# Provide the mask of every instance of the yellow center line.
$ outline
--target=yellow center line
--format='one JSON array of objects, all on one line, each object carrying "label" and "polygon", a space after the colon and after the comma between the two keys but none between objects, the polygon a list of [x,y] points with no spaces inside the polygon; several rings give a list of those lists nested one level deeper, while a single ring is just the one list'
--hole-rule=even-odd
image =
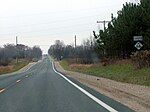
[{"label": "yellow center line", "polygon": [[18,83],[22,80],[18,80],[16,82]]},{"label": "yellow center line", "polygon": [[0,92],[1,93],[5,91],[5,89],[1,89]]},{"label": "yellow center line", "polygon": [[[4,92],[6,89],[0,89],[0,93]],[[22,82],[21,81],[21,80],[17,80],[16,83]]]}]

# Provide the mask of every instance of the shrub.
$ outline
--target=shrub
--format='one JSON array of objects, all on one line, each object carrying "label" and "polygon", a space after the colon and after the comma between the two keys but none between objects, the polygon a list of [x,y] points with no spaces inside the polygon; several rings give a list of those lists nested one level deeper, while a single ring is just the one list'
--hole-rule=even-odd
[{"label": "shrub", "polygon": [[110,59],[106,58],[102,58],[104,59],[101,59],[101,62],[102,66],[106,66],[110,63]]},{"label": "shrub", "polygon": [[150,51],[146,50],[144,51],[138,51],[132,54],[131,57],[133,63],[135,67],[136,68],[140,69],[144,67],[150,67]]}]

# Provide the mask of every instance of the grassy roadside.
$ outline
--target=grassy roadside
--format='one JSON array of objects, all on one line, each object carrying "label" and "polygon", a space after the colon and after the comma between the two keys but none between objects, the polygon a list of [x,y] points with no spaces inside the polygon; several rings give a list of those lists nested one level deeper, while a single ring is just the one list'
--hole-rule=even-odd
[{"label": "grassy roadside", "polygon": [[13,60],[9,65],[4,67],[2,66],[0,66],[0,75],[3,74],[9,73],[17,71],[25,66],[29,64],[29,61],[24,59],[20,59],[17,64],[16,61],[17,60]]},{"label": "grassy roadside", "polygon": [[60,64],[65,70],[76,71],[76,72],[85,73],[91,75],[102,77],[118,81],[123,82],[129,83],[142,85],[149,86],[150,86],[150,68],[145,68],[137,70],[135,70],[133,66],[130,64],[120,64],[122,65],[118,64],[105,66],[97,65],[92,65],[88,66],[80,65],[81,66],[76,65],[72,66],[70,63],[65,60],[62,60],[60,63]]}]

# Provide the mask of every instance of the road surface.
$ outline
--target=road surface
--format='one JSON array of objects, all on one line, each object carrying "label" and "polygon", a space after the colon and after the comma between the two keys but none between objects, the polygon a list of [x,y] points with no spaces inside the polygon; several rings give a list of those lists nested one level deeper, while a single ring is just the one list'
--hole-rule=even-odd
[{"label": "road surface", "polygon": [[117,112],[132,112],[132,110],[125,106],[99,93],[81,84],[77,81],[73,79],[67,77],[61,74],[56,72],[51,61],[47,58],[44,59],[33,66],[25,72],[12,75],[4,75],[0,76],[0,112],[107,112],[112,111]]}]

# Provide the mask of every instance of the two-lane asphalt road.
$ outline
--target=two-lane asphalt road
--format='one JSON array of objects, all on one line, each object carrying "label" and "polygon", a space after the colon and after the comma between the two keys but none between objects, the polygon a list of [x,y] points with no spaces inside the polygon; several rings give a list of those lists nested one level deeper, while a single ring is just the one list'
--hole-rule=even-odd
[{"label": "two-lane asphalt road", "polygon": [[53,65],[48,58],[43,59],[43,60],[32,67],[27,71],[23,73],[19,73],[14,75],[0,76],[0,112],[103,112],[114,111],[125,112],[132,112],[132,110],[125,106],[103,95],[98,93],[87,87],[72,79],[66,77],[54,70]]}]

